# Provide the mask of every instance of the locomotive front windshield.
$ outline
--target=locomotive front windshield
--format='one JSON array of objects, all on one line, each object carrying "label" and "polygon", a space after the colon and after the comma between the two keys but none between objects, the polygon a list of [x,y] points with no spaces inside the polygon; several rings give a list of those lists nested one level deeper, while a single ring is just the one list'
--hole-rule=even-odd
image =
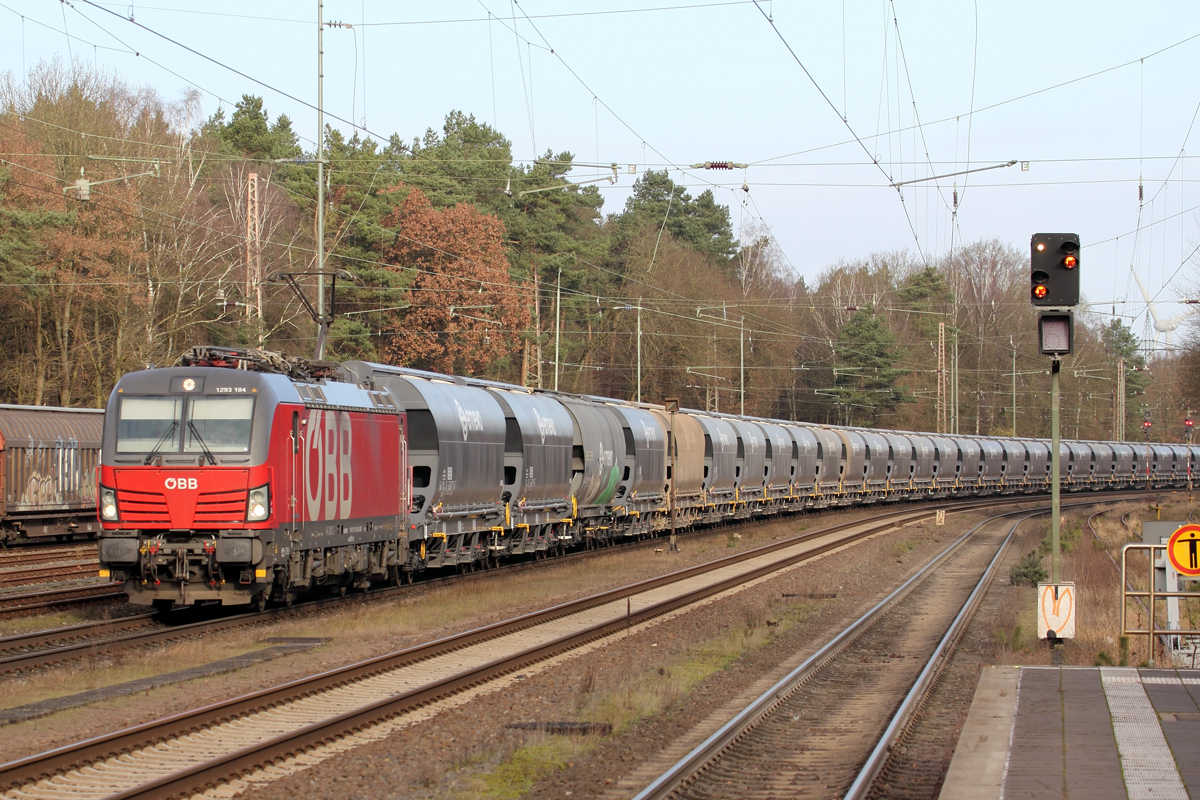
[{"label": "locomotive front windshield", "polygon": [[244,453],[249,451],[251,440],[250,435],[254,404],[252,397],[193,396],[189,400],[187,428],[185,435],[184,452],[200,453],[206,449],[215,453]]},{"label": "locomotive front windshield", "polygon": [[167,453],[176,452],[197,453],[245,453],[250,451],[254,399],[250,397],[198,396],[187,397],[186,408],[183,397],[123,397],[119,405],[116,449],[118,453]]},{"label": "locomotive front windshield", "polygon": [[154,450],[173,452],[178,451],[181,431],[182,398],[168,397],[124,397],[120,401],[117,435],[117,452],[139,453]]}]

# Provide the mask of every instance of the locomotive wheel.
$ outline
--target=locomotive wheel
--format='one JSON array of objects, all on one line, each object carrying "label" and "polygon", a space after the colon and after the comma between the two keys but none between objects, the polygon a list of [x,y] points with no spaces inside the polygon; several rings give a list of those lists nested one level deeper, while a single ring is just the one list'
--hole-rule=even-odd
[{"label": "locomotive wheel", "polygon": [[396,587],[400,586],[402,582],[401,570],[398,565],[394,565],[389,568],[389,582],[391,586]]},{"label": "locomotive wheel", "polygon": [[406,584],[411,585],[414,580],[414,575],[413,571],[409,570],[404,570],[404,580]]}]

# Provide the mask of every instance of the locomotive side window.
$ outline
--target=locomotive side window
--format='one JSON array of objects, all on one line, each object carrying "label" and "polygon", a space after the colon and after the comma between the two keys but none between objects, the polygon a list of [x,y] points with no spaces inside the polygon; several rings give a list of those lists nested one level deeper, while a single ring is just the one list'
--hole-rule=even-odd
[{"label": "locomotive side window", "polygon": [[196,396],[190,400],[185,438],[185,452],[203,452],[205,447],[215,453],[249,453],[251,425],[254,407],[254,399],[250,397]]},{"label": "locomotive side window", "polygon": [[178,450],[181,434],[182,397],[123,397],[120,403],[117,432],[116,452],[145,453],[154,450],[173,452]]}]

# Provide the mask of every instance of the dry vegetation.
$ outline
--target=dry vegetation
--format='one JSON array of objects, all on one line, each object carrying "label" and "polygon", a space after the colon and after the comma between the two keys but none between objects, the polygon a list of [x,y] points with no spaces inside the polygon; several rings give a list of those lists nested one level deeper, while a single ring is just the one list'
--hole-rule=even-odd
[{"label": "dry vegetation", "polygon": [[[1147,660],[1145,636],[1121,640],[1119,561],[1124,544],[1141,541],[1142,520],[1186,520],[1195,506],[1182,496],[1162,502],[1161,509],[1145,502],[1127,502],[1112,506],[1100,514],[1088,510],[1066,512],[1062,533],[1062,580],[1075,582],[1080,605],[1076,621],[1076,639],[1068,641],[1063,652],[1063,663],[1077,665],[1137,665]],[[1029,586],[1006,586],[1005,611],[993,625],[993,639],[1005,664],[1050,664],[1047,643],[1037,640],[1036,589]],[[1049,519],[1026,523],[1010,561],[1035,551],[1046,573],[1050,572]],[[1129,556],[1129,578],[1135,589],[1146,590],[1148,565],[1145,557],[1135,553]],[[1200,601],[1182,601],[1183,628],[1200,628]],[[1147,614],[1138,602],[1129,603],[1129,624],[1144,628]],[[1166,625],[1165,601],[1159,601],[1157,616],[1160,625]]]}]

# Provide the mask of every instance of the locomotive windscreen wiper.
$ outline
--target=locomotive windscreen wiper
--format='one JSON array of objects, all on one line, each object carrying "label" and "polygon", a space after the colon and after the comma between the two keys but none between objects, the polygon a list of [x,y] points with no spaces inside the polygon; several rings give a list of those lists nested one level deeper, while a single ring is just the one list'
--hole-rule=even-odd
[{"label": "locomotive windscreen wiper", "polygon": [[198,431],[193,421],[190,418],[188,424],[189,429],[197,442],[200,446],[208,463],[215,466],[217,462],[213,454]]},{"label": "locomotive windscreen wiper", "polygon": [[168,428],[158,440],[150,452],[146,456],[142,464],[148,466],[162,447],[172,436],[178,425],[178,420],[173,420]]}]

